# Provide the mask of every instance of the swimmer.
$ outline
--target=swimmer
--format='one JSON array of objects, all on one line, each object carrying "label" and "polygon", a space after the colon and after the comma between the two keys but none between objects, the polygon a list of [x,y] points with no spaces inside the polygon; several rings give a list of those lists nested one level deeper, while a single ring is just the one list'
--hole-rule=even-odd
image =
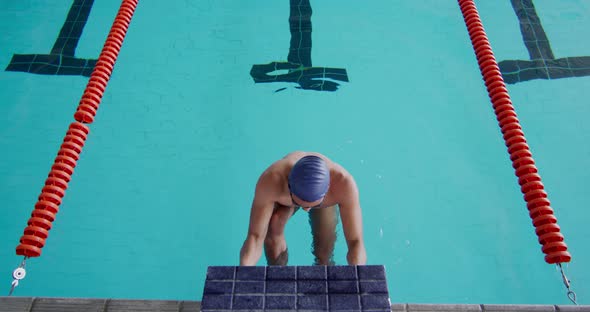
[{"label": "swimmer", "polygon": [[349,265],[366,265],[366,253],[363,239],[362,218],[358,188],[352,176],[344,168],[318,153],[297,151],[289,154],[272,164],[262,173],[257,182],[250,214],[248,233],[240,252],[240,266],[255,266],[264,250],[268,265],[288,265],[288,249],[284,234],[286,222],[300,209],[308,212],[313,240],[313,253],[316,265],[334,265],[333,254],[336,237],[336,226],[338,222],[338,210],[348,248],[347,261]]}]

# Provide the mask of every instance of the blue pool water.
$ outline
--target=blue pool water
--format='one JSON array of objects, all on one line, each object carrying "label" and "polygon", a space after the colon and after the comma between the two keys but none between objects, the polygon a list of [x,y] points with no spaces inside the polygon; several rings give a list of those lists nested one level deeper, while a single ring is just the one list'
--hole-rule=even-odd
[{"label": "blue pool water", "polygon": [[[453,1],[385,1],[311,1],[311,50],[300,49],[292,55],[299,64],[320,69],[326,87],[338,85],[336,90],[312,90],[323,84],[308,77],[274,82],[255,82],[252,66],[287,62],[289,50],[305,39],[291,41],[289,1],[140,1],[96,118],[42,255],[27,262],[27,275],[15,292],[19,296],[41,296],[200,300],[207,265],[237,265],[246,230],[254,187],[259,174],[272,162],[295,150],[320,151],[353,173],[360,190],[365,239],[369,264],[385,264],[392,303],[486,303],[569,304],[557,267],[545,263],[481,77],[458,4]],[[576,58],[575,76],[549,80],[530,77],[533,71],[511,72],[519,81],[507,85],[573,260],[565,268],[581,304],[590,303],[590,262],[587,196],[590,177],[590,105],[590,79],[584,58],[590,56],[590,6],[586,0],[533,1],[555,59]],[[0,194],[3,201],[0,228],[0,287],[10,290],[11,272],[23,259],[15,255],[15,249],[87,83],[87,75],[47,75],[5,69],[0,72]],[[85,1],[30,1],[0,1],[0,67],[8,69],[15,54],[49,54],[73,4]],[[475,1],[498,61],[531,61],[514,7],[531,1]],[[95,0],[75,49],[75,59],[96,60],[121,2]],[[311,236],[306,214],[297,214],[286,227],[291,265],[311,265]],[[338,264],[345,264],[346,245],[340,229],[334,257]]]}]

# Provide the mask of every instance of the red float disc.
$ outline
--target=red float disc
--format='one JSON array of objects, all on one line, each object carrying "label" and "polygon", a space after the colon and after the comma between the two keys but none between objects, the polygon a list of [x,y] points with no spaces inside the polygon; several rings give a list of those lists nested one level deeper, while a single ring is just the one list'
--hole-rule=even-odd
[{"label": "red float disc", "polygon": [[52,222],[44,218],[36,217],[32,217],[29,219],[27,224],[32,226],[39,227],[40,227],[46,230],[50,230],[52,226]]},{"label": "red float disc", "polygon": [[571,256],[569,252],[565,251],[561,251],[559,252],[554,252],[545,256],[545,261],[550,264],[563,263],[570,262],[571,258]]},{"label": "red float disc", "polygon": [[23,235],[20,240],[21,243],[24,244],[31,246],[36,246],[34,247],[42,248],[45,244],[45,239],[32,235]]},{"label": "red float disc", "polygon": [[24,234],[27,235],[32,235],[38,237],[42,239],[46,239],[48,236],[48,232],[47,230],[40,227],[32,226],[27,226],[24,231]]},{"label": "red float disc", "polygon": [[37,247],[29,245],[23,244],[19,244],[16,249],[16,254],[19,255],[29,257],[37,257],[41,255],[41,249]]},{"label": "red float disc", "polygon": [[47,210],[54,214],[57,214],[59,210],[59,204],[46,200],[39,200],[35,205],[35,209],[43,210]]}]

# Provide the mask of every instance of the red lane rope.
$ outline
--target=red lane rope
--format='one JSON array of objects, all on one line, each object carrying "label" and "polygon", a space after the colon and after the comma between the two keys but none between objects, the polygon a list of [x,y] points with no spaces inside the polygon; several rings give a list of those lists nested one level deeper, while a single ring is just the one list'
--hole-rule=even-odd
[{"label": "red lane rope", "polygon": [[514,168],[522,192],[539,241],[542,246],[542,251],[545,255],[545,261],[551,264],[565,262],[569,262],[571,258],[555,217],[534,161],[509,95],[476,7],[473,0],[458,0],[487,90],[490,98]]},{"label": "red lane rope", "polygon": [[93,122],[107,84],[109,80],[135,9],[139,0],[123,0],[94,69],[81,99],[77,110],[74,116],[75,122],[71,123],[46,180],[44,186],[18,245],[15,254],[27,257],[37,257],[41,255],[41,250],[45,244],[50,229],[58,211],[85,142],[90,130],[84,123],[88,124]]},{"label": "red lane rope", "polygon": [[77,121],[85,123],[92,123],[100,103],[107,84],[109,80],[120,50],[131,20],[138,2],[138,0],[124,0],[115,19],[99,57],[80,102],[74,117]]}]

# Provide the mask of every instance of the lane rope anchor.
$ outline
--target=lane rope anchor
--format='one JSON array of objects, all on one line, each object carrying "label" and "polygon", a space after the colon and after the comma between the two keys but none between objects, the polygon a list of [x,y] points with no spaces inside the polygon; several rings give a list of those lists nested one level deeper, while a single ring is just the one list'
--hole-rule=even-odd
[{"label": "lane rope anchor", "polygon": [[26,270],[25,269],[27,257],[24,257],[23,261],[21,263],[13,272],[12,277],[13,275],[13,280],[11,284],[11,288],[9,293],[8,296],[11,296],[15,288],[19,285],[19,281],[25,278],[26,274]]},{"label": "lane rope anchor", "polygon": [[561,264],[562,263],[558,263],[557,266],[559,267],[560,271],[564,284],[567,289],[567,297],[576,305],[578,305],[576,301],[576,296],[575,292],[571,290],[571,282],[567,277]]}]

